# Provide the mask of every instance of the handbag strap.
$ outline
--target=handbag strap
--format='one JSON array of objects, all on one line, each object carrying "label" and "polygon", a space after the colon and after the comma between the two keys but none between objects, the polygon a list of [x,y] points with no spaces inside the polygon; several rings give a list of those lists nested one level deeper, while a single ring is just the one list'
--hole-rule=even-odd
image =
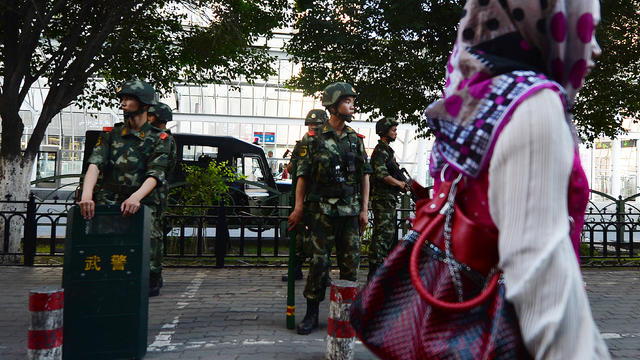
[{"label": "handbag strap", "polygon": [[[451,245],[452,221],[455,208],[455,199],[457,191],[457,185],[462,179],[462,174],[458,174],[456,178],[448,184],[444,180],[444,173],[448,167],[444,167],[441,174],[444,186],[449,190],[446,202],[440,206],[430,206],[428,209],[437,211],[431,219],[425,223],[419,224],[420,235],[413,247],[410,259],[410,273],[412,282],[417,291],[422,298],[433,307],[446,311],[455,312],[460,312],[467,311],[485,302],[493,293],[497,288],[498,283],[501,273],[494,270],[490,276],[489,283],[477,297],[463,302],[463,293],[462,282],[460,276],[460,265],[455,259],[451,250]],[[445,245],[445,260],[454,283],[458,297],[458,303],[452,303],[443,301],[436,298],[428,292],[420,276],[418,262],[422,248],[427,240],[433,236],[439,234],[440,229],[442,229]]]}]

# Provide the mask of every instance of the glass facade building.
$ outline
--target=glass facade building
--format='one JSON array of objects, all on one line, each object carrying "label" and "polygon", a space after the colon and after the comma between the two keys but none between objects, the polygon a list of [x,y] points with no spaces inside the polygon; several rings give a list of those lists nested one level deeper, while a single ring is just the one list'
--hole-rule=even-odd
[{"label": "glass facade building", "polygon": [[[285,87],[286,81],[299,72],[299,65],[293,63],[282,49],[290,35],[277,32],[267,43],[270,53],[275,59],[273,66],[276,72],[265,81],[261,80],[251,83],[242,78],[230,83],[203,85],[177,84],[172,95],[159,99],[174,108],[174,121],[168,124],[172,131],[178,133],[231,136],[250,142],[257,142],[281,164],[289,161],[283,157],[307,131],[303,119],[309,110],[322,107],[318,96],[305,96],[301,91]],[[117,108],[89,109],[73,105],[66,108],[51,121],[42,144],[42,150],[51,152],[58,148],[58,157],[54,162],[49,155],[43,153],[32,178],[41,177],[54,171],[58,174],[80,174],[84,147],[84,138],[86,130],[99,130],[122,120],[122,112]],[[640,151],[637,143],[640,138],[640,126],[626,119],[623,125],[630,131],[617,139],[600,139],[588,146],[582,146],[581,158],[592,188],[606,193],[627,196],[640,192]],[[427,175],[427,165],[432,141],[417,138],[417,129],[411,125],[400,124],[398,134],[398,140],[392,144],[399,161],[419,182],[430,185],[431,181]],[[24,146],[33,129],[48,91],[45,79],[40,79],[32,87],[20,112],[25,125]],[[355,120],[350,124],[356,131],[365,136],[365,146],[370,155],[379,138],[375,133],[375,123],[369,121],[369,114],[356,114]],[[62,182],[73,182],[72,178]]]}]

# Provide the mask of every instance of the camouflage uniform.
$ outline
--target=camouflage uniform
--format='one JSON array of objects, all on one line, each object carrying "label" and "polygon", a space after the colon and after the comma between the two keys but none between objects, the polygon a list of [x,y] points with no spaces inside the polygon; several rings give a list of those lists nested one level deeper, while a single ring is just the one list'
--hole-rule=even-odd
[{"label": "camouflage uniform", "polygon": [[[151,237],[162,237],[162,229],[157,217],[161,202],[161,189],[165,181],[171,147],[171,142],[168,135],[159,129],[152,126],[147,122],[138,131],[134,130],[122,123],[114,125],[113,130],[100,135],[88,162],[97,166],[102,176],[102,180],[97,186],[94,198],[97,204],[114,205],[120,204],[139,188],[148,177],[153,177],[158,181],[158,185],[140,202],[150,207],[153,219]],[[160,271],[152,268],[152,272]]]},{"label": "camouflage uniform", "polygon": [[361,210],[361,183],[363,175],[372,173],[361,136],[347,125],[340,136],[327,120],[315,131],[305,134],[300,147],[298,167],[296,175],[305,177],[307,185],[307,195],[305,201],[309,203],[309,240],[313,254],[310,264],[310,269],[304,293],[306,299],[320,302],[324,299],[326,282],[330,265],[329,255],[335,243],[341,279],[356,281],[360,260],[360,229],[358,217]]},{"label": "camouflage uniform", "polygon": [[391,176],[387,167],[387,162],[391,161],[395,162],[394,150],[385,142],[380,139],[371,156],[371,164],[374,175],[371,181],[371,195],[373,215],[374,215],[372,239],[369,250],[369,260],[370,266],[377,267],[382,264],[397,241],[396,221],[397,217],[396,207],[398,202],[398,194],[400,189],[387,183],[383,179],[388,176]]},{"label": "camouflage uniform", "polygon": [[[157,128],[168,136],[167,140],[170,144],[169,156],[165,182],[159,186],[160,205],[156,210],[158,216],[154,217],[154,227],[161,229],[160,236],[151,238],[150,243],[150,261],[152,272],[160,273],[162,269],[163,249],[163,234],[166,234],[172,227],[170,222],[166,221],[165,214],[168,208],[169,186],[170,177],[173,173],[175,167],[177,154],[177,146],[174,138],[169,130],[160,126],[172,120],[172,112],[171,107],[163,103],[159,102],[150,106],[148,110],[148,115],[154,115],[157,123],[152,123],[153,126],[161,125]],[[160,280],[160,286],[162,286],[162,280]]]},{"label": "camouflage uniform", "polygon": [[156,210],[158,215],[153,218],[154,224],[154,228],[160,229],[160,232],[154,234],[159,237],[152,237],[150,241],[150,249],[151,271],[156,272],[160,272],[162,269],[163,251],[164,247],[163,240],[163,234],[167,233],[171,230],[172,226],[170,221],[167,221],[165,217],[168,206],[169,188],[169,178],[174,171],[177,159],[176,150],[177,152],[177,146],[174,138],[169,129],[162,129],[161,131],[169,136],[166,141],[169,142],[168,164],[166,172],[166,178],[159,189],[160,206]]},{"label": "camouflage uniform", "polygon": [[[311,255],[310,242],[305,240],[308,227],[304,225],[309,223],[309,215],[308,202],[305,202],[303,209],[303,222],[296,226],[296,264],[303,264]],[[300,155],[300,151],[304,143],[302,140],[296,143],[291,156],[291,171],[292,177],[291,204],[292,208],[295,207],[295,196],[297,180],[296,174],[298,167],[298,163]]]},{"label": "camouflage uniform", "polygon": [[[296,227],[296,261],[298,270],[307,258],[311,257],[312,253],[310,243],[307,239],[308,227],[304,225],[310,223],[308,202],[305,202],[303,209],[303,222]],[[308,146],[303,140],[297,141],[292,153],[291,158],[292,189],[291,204],[292,208],[295,207],[295,195],[296,191],[298,162],[300,157],[300,153],[303,146],[308,152]],[[325,110],[314,109],[309,111],[305,118],[305,126],[316,128],[329,118],[328,117]]]}]

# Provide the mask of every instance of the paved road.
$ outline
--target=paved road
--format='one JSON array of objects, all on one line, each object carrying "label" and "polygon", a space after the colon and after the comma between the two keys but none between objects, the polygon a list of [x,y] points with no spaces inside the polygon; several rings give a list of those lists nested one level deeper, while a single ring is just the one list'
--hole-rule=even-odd
[{"label": "paved road", "polygon": [[[323,302],[320,330],[308,336],[300,336],[285,328],[285,315],[286,285],[279,279],[284,270],[274,269],[165,269],[165,284],[161,296],[150,299],[148,353],[145,359],[231,359],[235,360],[256,359],[324,359],[328,302]],[[640,270],[617,270],[585,269],[584,275],[594,315],[615,359],[640,359]],[[0,360],[25,359],[28,319],[27,303],[29,290],[44,285],[59,285],[61,281],[61,268],[0,267],[0,302],[3,306],[0,312]],[[356,359],[375,359],[362,345],[357,343]],[[298,288],[298,322],[304,314],[304,303],[301,294],[302,290]],[[304,282],[296,282],[301,288]]]}]

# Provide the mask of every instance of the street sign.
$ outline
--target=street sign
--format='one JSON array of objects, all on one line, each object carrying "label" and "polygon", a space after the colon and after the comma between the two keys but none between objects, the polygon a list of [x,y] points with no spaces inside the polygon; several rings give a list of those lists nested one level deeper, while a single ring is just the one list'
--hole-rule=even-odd
[{"label": "street sign", "polygon": [[254,132],[254,142],[258,142],[260,144],[275,144],[275,132]]}]

